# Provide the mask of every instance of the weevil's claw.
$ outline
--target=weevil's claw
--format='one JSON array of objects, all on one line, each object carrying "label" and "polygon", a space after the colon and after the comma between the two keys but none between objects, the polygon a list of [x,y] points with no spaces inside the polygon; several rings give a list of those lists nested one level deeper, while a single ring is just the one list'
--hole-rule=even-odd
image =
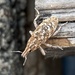
[{"label": "weevil's claw", "polygon": [[25,56],[25,59],[23,65],[24,66],[27,60],[27,56]]}]

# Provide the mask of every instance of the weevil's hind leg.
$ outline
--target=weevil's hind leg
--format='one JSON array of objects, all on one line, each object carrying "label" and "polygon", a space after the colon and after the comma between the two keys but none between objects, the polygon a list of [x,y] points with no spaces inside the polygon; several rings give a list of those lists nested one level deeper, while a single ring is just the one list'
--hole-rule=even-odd
[{"label": "weevil's hind leg", "polygon": [[39,45],[40,50],[43,55],[46,55],[45,50],[40,46]]},{"label": "weevil's hind leg", "polygon": [[54,36],[60,31],[63,26],[67,25],[68,22],[67,22],[63,24],[57,29],[53,35]]},{"label": "weevil's hind leg", "polygon": [[35,7],[35,9],[37,13],[37,15],[35,19],[34,18],[34,23],[35,29],[38,25],[36,21],[39,17],[40,15],[40,13],[39,12]]},{"label": "weevil's hind leg", "polygon": [[27,56],[25,56],[25,59],[23,65],[24,66],[27,60]]},{"label": "weevil's hind leg", "polygon": [[50,44],[44,43],[45,46],[54,48],[58,48],[62,50],[63,50],[63,48],[59,46],[54,46]]}]

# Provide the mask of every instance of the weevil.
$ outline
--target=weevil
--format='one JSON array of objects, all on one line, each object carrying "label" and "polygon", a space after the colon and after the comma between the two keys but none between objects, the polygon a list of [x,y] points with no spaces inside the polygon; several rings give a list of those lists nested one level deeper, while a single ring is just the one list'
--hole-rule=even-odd
[{"label": "weevil", "polygon": [[[46,42],[52,36],[56,35],[60,30],[62,28],[62,26],[66,25],[67,22],[58,28],[58,29],[57,28],[58,27],[58,23],[59,21],[58,21],[58,18],[54,16],[52,16],[42,21],[42,23],[38,25],[36,21],[40,15],[39,11],[35,8],[36,11],[38,14],[34,20],[34,25],[36,29],[32,32],[32,31],[29,31],[30,34],[31,34],[31,36],[30,39],[29,39],[26,47],[22,54],[21,54],[22,57],[26,59],[29,52],[32,52],[38,49],[38,48],[40,48],[40,50],[43,55],[46,55],[46,53],[45,50],[41,47],[42,44],[44,44],[45,46],[48,46],[48,47],[60,48],[61,50],[63,50],[63,48],[59,46],[52,46],[52,45],[48,44]],[[57,29],[57,30],[56,29]],[[26,62],[26,61],[25,62]]]},{"label": "weevil", "polygon": [[[20,55],[24,58],[25,58],[24,64],[22,65],[24,65],[27,59],[27,54],[28,56],[29,52],[32,52],[38,49],[39,48],[42,54],[45,56],[46,54],[45,50],[40,46],[43,44],[48,47],[59,48],[62,50],[63,50],[63,48],[59,46],[52,46],[51,44],[47,44],[46,42],[50,37],[54,36],[59,32],[62,27],[62,26],[66,25],[67,22],[61,26],[59,28],[58,26],[58,22],[59,22],[57,17],[53,16],[50,17],[42,21],[43,22],[38,25],[36,21],[40,15],[39,11],[35,8],[35,9],[37,13],[38,14],[34,20],[35,31],[34,29],[34,31],[30,31],[28,32],[32,35],[31,36],[28,41],[27,44],[27,45],[24,51],[20,53],[23,53]],[[18,50],[17,52],[19,52]]]}]

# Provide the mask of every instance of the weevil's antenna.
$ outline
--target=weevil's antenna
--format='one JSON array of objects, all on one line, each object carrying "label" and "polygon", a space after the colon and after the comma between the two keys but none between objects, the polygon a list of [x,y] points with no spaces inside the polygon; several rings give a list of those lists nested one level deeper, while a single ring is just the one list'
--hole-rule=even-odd
[{"label": "weevil's antenna", "polygon": [[[22,55],[22,51],[9,51],[12,52],[17,53],[21,53]],[[25,56],[25,59],[23,65],[24,66],[27,60],[27,56]]]},{"label": "weevil's antenna", "polygon": [[27,56],[25,56],[25,59],[23,65],[24,66],[27,60]]},{"label": "weevil's antenna", "polygon": [[22,51],[9,51],[11,52],[18,53],[22,53]]}]

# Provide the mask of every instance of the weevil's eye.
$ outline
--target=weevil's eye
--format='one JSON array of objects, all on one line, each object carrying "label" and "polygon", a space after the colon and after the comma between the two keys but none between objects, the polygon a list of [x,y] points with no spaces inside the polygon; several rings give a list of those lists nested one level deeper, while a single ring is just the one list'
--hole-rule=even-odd
[{"label": "weevil's eye", "polygon": [[53,19],[51,20],[58,20],[58,18],[54,16],[50,17]]},{"label": "weevil's eye", "polygon": [[58,23],[58,18],[54,16],[51,16],[51,21]]}]

